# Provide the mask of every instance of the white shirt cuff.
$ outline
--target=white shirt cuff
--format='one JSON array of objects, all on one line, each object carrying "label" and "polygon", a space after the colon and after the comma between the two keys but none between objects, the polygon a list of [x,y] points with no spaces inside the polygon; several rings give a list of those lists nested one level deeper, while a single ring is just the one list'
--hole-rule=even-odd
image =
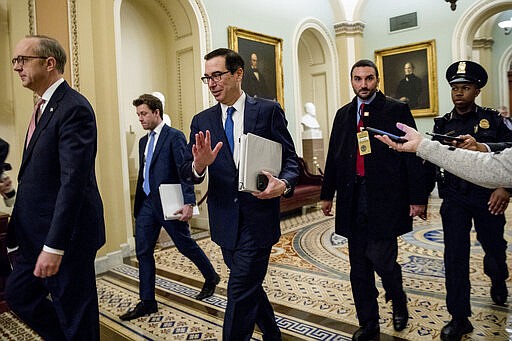
[{"label": "white shirt cuff", "polygon": [[17,247],[11,248],[7,247],[7,252],[9,255],[9,253],[17,251],[19,248],[19,246],[15,246]]},{"label": "white shirt cuff", "polygon": [[194,165],[194,161],[192,164],[192,169],[193,173],[196,178],[204,178],[206,173],[206,168],[203,172],[202,175],[199,175],[195,169]]},{"label": "white shirt cuff", "polygon": [[64,255],[64,251],[62,250],[52,248],[45,245],[43,247],[43,251],[54,254],[63,256]]}]

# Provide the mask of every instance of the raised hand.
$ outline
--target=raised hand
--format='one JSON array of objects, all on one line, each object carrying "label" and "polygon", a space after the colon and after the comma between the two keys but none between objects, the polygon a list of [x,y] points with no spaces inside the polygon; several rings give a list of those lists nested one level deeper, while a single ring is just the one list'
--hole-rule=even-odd
[{"label": "raised hand", "polygon": [[214,162],[220,149],[222,148],[223,144],[222,142],[218,142],[214,149],[212,149],[211,144],[211,138],[209,130],[206,130],[206,134],[201,131],[195,135],[195,143],[192,147],[192,153],[194,158],[193,165],[195,170],[198,174],[202,174],[206,168],[208,166]]}]

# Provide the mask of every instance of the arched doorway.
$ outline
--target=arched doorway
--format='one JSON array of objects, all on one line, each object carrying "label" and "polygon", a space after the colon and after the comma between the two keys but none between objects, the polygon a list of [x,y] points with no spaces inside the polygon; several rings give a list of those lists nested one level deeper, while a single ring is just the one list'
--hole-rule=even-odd
[{"label": "arched doorway", "polygon": [[[309,20],[301,24],[296,36],[297,56],[295,78],[295,93],[297,113],[297,131],[303,132],[303,126],[301,126],[301,118],[305,113],[305,103],[313,103],[316,110],[316,119],[319,123],[322,134],[321,139],[312,139],[301,134],[302,140],[301,148],[303,156],[312,170],[316,170],[316,166],[323,169],[331,128],[331,124],[339,102],[337,59],[335,45],[328,34],[328,30],[316,21]],[[313,158],[316,158],[316,164],[314,164]]]},{"label": "arched doorway", "polygon": [[[123,175],[124,192],[130,199],[131,206],[126,208],[127,214],[131,214],[138,172],[138,141],[146,133],[138,121],[132,101],[143,93],[161,92],[165,97],[165,105],[164,112],[170,116],[173,127],[183,131],[187,137],[192,116],[207,104],[207,94],[199,81],[202,65],[202,56],[209,47],[209,26],[200,1],[178,0],[114,0],[115,41],[119,112],[123,153],[126,155],[123,166]],[[131,226],[127,228],[127,236],[133,235]]]}]

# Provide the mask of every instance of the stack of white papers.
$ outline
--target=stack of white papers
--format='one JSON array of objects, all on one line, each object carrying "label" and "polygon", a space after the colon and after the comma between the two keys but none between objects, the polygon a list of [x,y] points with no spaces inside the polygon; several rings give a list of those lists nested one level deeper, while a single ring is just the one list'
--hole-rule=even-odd
[{"label": "stack of white papers", "polygon": [[239,178],[239,191],[250,192],[257,192],[257,177],[263,169],[276,177],[280,174],[282,158],[282,144],[250,133],[242,135],[240,139]]},{"label": "stack of white papers", "polygon": [[[182,208],[184,204],[183,193],[182,194],[181,184],[162,184],[159,186],[159,190],[164,217],[165,220],[173,220],[181,218],[181,214],[173,214]],[[193,215],[199,215],[199,210],[197,206],[193,206]]]}]

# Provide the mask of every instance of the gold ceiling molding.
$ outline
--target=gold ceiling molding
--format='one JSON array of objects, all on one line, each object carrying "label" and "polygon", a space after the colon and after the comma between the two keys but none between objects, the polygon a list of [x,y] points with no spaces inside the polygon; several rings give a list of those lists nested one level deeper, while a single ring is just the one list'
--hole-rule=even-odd
[{"label": "gold ceiling molding", "polygon": [[365,27],[365,23],[361,21],[354,21],[352,22],[346,21],[345,21],[334,24],[334,28],[336,36],[343,35],[349,36],[352,35],[362,35]]}]

